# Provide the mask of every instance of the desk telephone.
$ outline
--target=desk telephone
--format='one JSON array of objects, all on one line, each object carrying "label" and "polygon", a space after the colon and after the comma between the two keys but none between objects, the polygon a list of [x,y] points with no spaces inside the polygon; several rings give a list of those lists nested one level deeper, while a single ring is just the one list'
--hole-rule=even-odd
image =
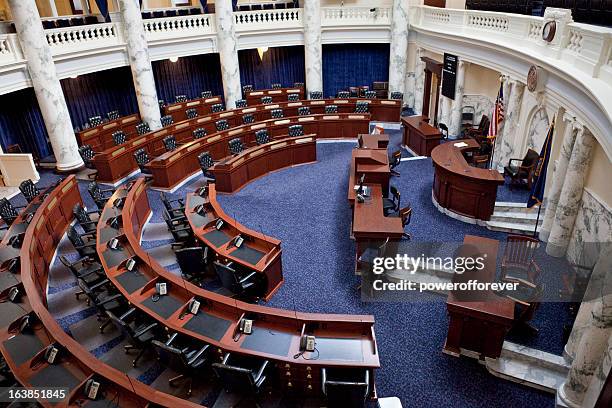
[{"label": "desk telephone", "polygon": [[315,336],[309,335],[303,335],[300,340],[300,351],[306,351],[311,352],[315,351],[315,346],[316,340]]},{"label": "desk telephone", "polygon": [[113,250],[120,250],[121,248],[120,244],[119,243],[119,239],[115,237],[110,240],[108,244],[108,247]]},{"label": "desk telephone", "polygon": [[208,196],[208,185],[204,186],[199,188],[197,193],[200,197],[204,197]]},{"label": "desk telephone", "polygon": [[194,212],[202,216],[206,215],[206,210],[204,204],[200,204],[194,207]]},{"label": "desk telephone", "polygon": [[160,296],[163,296],[167,294],[167,283],[163,282],[159,282],[161,283],[156,283],[156,294]]},{"label": "desk telephone", "polygon": [[25,235],[25,233],[19,233],[21,234],[14,235],[10,238],[8,242],[10,246],[11,246],[14,248],[20,248],[23,240],[23,238]]},{"label": "desk telephone", "polygon": [[122,208],[124,204],[125,198],[121,197],[116,199],[113,202],[113,206],[116,208]]},{"label": "desk telephone", "polygon": [[244,238],[240,235],[237,236],[232,240],[233,244],[236,248],[240,248],[244,242]]},{"label": "desk telephone", "polygon": [[222,226],[223,228],[224,222],[223,220],[219,218],[219,220],[218,218],[215,224],[215,228],[218,230],[221,230]]},{"label": "desk telephone", "polygon": [[16,303],[19,299],[20,293],[19,289],[15,286],[11,288],[8,295],[8,300],[14,303]]},{"label": "desk telephone", "polygon": [[126,269],[131,272],[132,271],[135,269],[136,264],[136,260],[134,258],[130,258],[126,260],[125,265]]},{"label": "desk telephone", "polygon": [[108,220],[108,224],[111,228],[115,229],[119,229],[121,226],[121,216],[115,216],[117,217],[113,217]]},{"label": "desk telephone", "polygon": [[101,384],[93,379],[89,379],[85,384],[84,389],[84,393],[87,397],[88,399],[95,400],[97,397],[98,392]]},{"label": "desk telephone", "polygon": [[239,326],[239,330],[241,333],[248,334],[252,334],[253,320],[247,319],[245,318],[240,321]]},{"label": "desk telephone", "polygon": [[59,348],[54,344],[50,344],[47,348],[44,354],[44,358],[48,364],[53,364],[56,360],[59,353]]},{"label": "desk telephone", "polygon": [[197,299],[193,299],[189,301],[188,308],[187,308],[190,314],[196,315],[198,313],[200,305],[201,305],[200,301],[196,300]]}]

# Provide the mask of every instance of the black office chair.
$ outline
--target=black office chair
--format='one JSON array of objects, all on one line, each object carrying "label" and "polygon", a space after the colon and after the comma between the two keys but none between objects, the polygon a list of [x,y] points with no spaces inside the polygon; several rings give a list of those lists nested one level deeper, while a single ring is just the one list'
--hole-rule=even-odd
[{"label": "black office chair", "polygon": [[364,102],[360,101],[356,103],[355,108],[355,113],[368,113],[369,111],[369,104],[368,102]]},{"label": "black office chair", "polygon": [[236,155],[240,154],[244,149],[244,145],[240,138],[234,138],[228,142],[229,148],[231,154]]},{"label": "black office chair", "polygon": [[112,136],[113,141],[116,146],[120,145],[126,142],[127,140],[126,134],[122,131],[120,129],[119,131],[113,132],[111,136]]},{"label": "black office chair", "polygon": [[[108,279],[101,264],[92,258],[88,257],[81,258],[71,263],[64,255],[60,255],[60,261],[72,274],[76,280],[81,279],[91,286],[92,286],[102,281]],[[78,291],[75,295],[78,300],[84,293],[83,291]]]},{"label": "black office chair", "polygon": [[221,363],[213,363],[212,367],[215,374],[227,392],[238,392],[244,397],[234,407],[239,406],[244,399],[255,397],[263,388],[267,378],[266,371],[269,364],[269,360],[262,360],[226,353]]},{"label": "black office chair", "polygon": [[399,177],[400,173],[396,170],[395,169],[401,162],[401,150],[398,150],[394,151],[389,159],[389,166],[391,174],[391,175]]},{"label": "black office chair", "polygon": [[400,209],[401,196],[399,191],[395,186],[390,186],[391,198],[383,198],[383,207],[384,215],[387,216],[392,213],[398,213]]},{"label": "black office chair", "polygon": [[172,125],[174,122],[173,117],[170,115],[166,115],[162,117],[161,118],[161,123],[163,127],[166,127]]},{"label": "black office chair", "polygon": [[92,285],[88,284],[86,280],[81,278],[77,278],[77,284],[79,288],[87,297],[87,304],[96,308],[99,321],[105,319],[99,329],[102,334],[105,328],[112,323],[107,317],[107,312],[111,312],[115,314],[120,314],[126,311],[128,307],[127,299],[113,287],[109,279],[104,279]]},{"label": "black office chair", "polygon": [[246,108],[247,106],[247,101],[244,99],[237,99],[235,103],[236,108]]},{"label": "black office chair", "polygon": [[321,91],[311,91],[309,94],[309,98],[313,100],[318,100],[323,99],[323,92]]},{"label": "black office chair", "polygon": [[167,17],[176,17],[177,15],[177,10],[166,10],[164,14],[166,18]]},{"label": "black office chair", "polygon": [[145,166],[150,162],[150,158],[148,154],[144,148],[140,148],[133,153],[133,156],[142,174],[145,175],[145,178],[152,178],[152,173]]},{"label": "black office chair", "polygon": [[96,243],[96,239],[94,234],[90,233],[84,234],[79,232],[72,226],[70,226],[67,232],[68,238],[72,244],[79,254],[81,258],[85,257],[89,257],[97,259]]},{"label": "black office chair", "polygon": [[177,147],[176,139],[175,139],[174,135],[167,135],[169,136],[165,136],[162,140],[164,147],[167,152],[175,150]]},{"label": "black office chair", "polygon": [[255,132],[255,135],[256,141],[258,145],[262,145],[270,142],[270,138],[267,129],[260,129]]},{"label": "black office chair", "polygon": [[187,280],[193,283],[200,281],[204,277],[207,268],[208,252],[208,247],[194,246],[196,247],[188,247],[177,249],[174,252],[183,276]]},{"label": "black office chair", "polygon": [[212,98],[212,91],[208,90],[206,91],[202,91],[201,94],[201,98],[207,99],[208,98]]},{"label": "black office chair", "polygon": [[169,231],[172,235],[175,242],[170,245],[174,248],[177,247],[184,247],[191,244],[193,241],[193,232],[184,215],[171,216],[166,209],[163,209],[162,216],[166,224]]},{"label": "black office chair", "polygon": [[272,83],[271,85],[271,89],[280,89],[282,88],[282,84],[278,83]]},{"label": "black office chair", "polygon": [[390,95],[390,99],[395,100],[403,100],[403,93],[398,91],[392,91]]},{"label": "black office chair", "polygon": [[102,124],[103,122],[102,117],[100,116],[94,116],[89,118],[88,117],[88,122],[91,127],[96,127]]},{"label": "black office chair", "polygon": [[225,119],[221,119],[217,121],[216,120],[215,125],[217,131],[222,131],[226,130],[230,128],[230,126],[229,122]]},{"label": "black office chair", "polygon": [[[400,217],[402,221],[402,225],[404,229],[409,223],[410,225],[412,214],[412,209],[411,205],[409,205],[399,210],[399,217]],[[412,236],[408,233],[404,232],[402,236],[404,238],[410,240]]]},{"label": "black office chair", "polygon": [[288,101],[298,101],[299,99],[299,94],[295,93],[291,93],[289,94],[288,95]]},{"label": "black office chair", "polygon": [[336,95],[337,98],[345,99],[350,97],[350,95],[349,91],[338,91]]},{"label": "black office chair", "polygon": [[9,227],[13,222],[19,215],[17,209],[22,207],[17,207],[13,206],[7,198],[2,198],[0,201],[0,216],[5,222]]},{"label": "black office chair", "polygon": [[273,98],[270,96],[265,96],[261,97],[261,103],[264,104],[271,104],[273,102]]},{"label": "black office chair", "polygon": [[304,116],[309,115],[311,114],[310,107],[308,106],[301,106],[303,107],[299,107],[297,112],[298,114],[298,116]]},{"label": "black office chair", "polygon": [[270,111],[271,117],[272,119],[276,119],[283,118],[284,116],[283,110],[279,108],[277,109],[273,109]]},{"label": "black office chair", "polygon": [[186,95],[176,95],[175,98],[175,102],[178,103],[183,103],[187,102],[188,99]]},{"label": "black office chair", "polygon": [[38,196],[40,192],[31,179],[26,179],[21,182],[19,186],[20,191],[25,198],[28,203],[32,202]]},{"label": "black office chair", "polygon": [[108,120],[111,121],[116,120],[120,118],[120,114],[118,110],[108,111],[107,116]]},{"label": "black office chair", "polygon": [[153,18],[163,18],[164,16],[164,11],[162,10],[156,10],[158,11],[153,11]]},{"label": "black office chair", "polygon": [[298,88],[304,88],[305,85],[304,82],[294,82],[293,87]]},{"label": "black office chair", "polygon": [[[509,159],[508,165],[504,167],[504,177],[510,177],[510,186],[511,188],[516,185],[525,185],[530,189],[534,180],[534,174],[540,158],[538,153],[532,149],[529,149],[523,159],[513,158]],[[514,162],[521,162],[518,166]]]},{"label": "black office chair", "polygon": [[212,113],[216,113],[224,111],[225,109],[224,105],[222,103],[218,103],[211,106],[211,111]]},{"label": "black office chair", "polygon": [[93,151],[92,146],[87,144],[79,147],[79,153],[83,161],[86,168],[88,169],[95,170],[95,171],[87,175],[89,179],[94,180],[97,178],[97,170],[93,162],[94,155],[98,153]]},{"label": "black office chair", "polygon": [[193,131],[193,138],[197,140],[207,135],[207,131],[205,129],[201,128],[198,128]]},{"label": "black office chair", "polygon": [[106,313],[112,323],[128,338],[129,344],[123,347],[126,353],[138,349],[138,354],[131,364],[135,367],[142,356],[150,346],[152,341],[156,338],[156,331],[158,324],[154,322],[141,321],[136,318],[136,309],[132,308],[119,317],[110,311]]},{"label": "black office chair", "polygon": [[105,206],[107,201],[113,194],[115,190],[113,189],[102,189],[99,184],[95,181],[91,181],[88,186],[88,192],[96,205],[101,210]]},{"label": "black office chair", "polygon": [[245,85],[242,87],[243,97],[246,97],[246,94],[253,91],[253,85]]},{"label": "black office chair", "polygon": [[321,368],[322,384],[322,391],[326,398],[328,403],[327,407],[364,407],[366,399],[369,393],[369,371],[366,369],[325,368]]},{"label": "black office chair", "polygon": [[154,340],[151,343],[164,367],[168,367],[180,373],[180,374],[168,380],[169,385],[176,386],[177,382],[181,380],[186,380],[188,385],[187,396],[190,397],[192,393],[192,388],[193,378],[201,374],[202,371],[209,360],[209,353],[210,345],[206,344],[200,344],[195,347],[189,342],[184,344],[179,344],[180,340],[177,333],[173,333],[166,342]]},{"label": "black office chair", "polygon": [[338,113],[338,106],[336,105],[326,105],[325,108],[325,113],[328,114],[334,114]]},{"label": "black office chair", "polygon": [[256,271],[241,272],[234,268],[232,263],[225,264],[217,261],[213,263],[217,275],[223,287],[224,288],[234,294],[234,297],[245,300],[250,300],[252,301],[258,298],[259,285],[258,280],[259,278]]},{"label": "black office chair", "polygon": [[186,110],[185,113],[187,119],[193,119],[197,117],[198,115],[197,109],[193,108],[190,108]]},{"label": "black office chair", "polygon": [[366,91],[364,97],[368,99],[376,99],[377,95],[376,91]]},{"label": "black office chair", "polygon": [[438,126],[442,134],[444,140],[448,139],[449,133],[447,125],[443,123],[439,123]]},{"label": "black office chair", "polygon": [[99,217],[100,211],[98,210],[88,211],[78,202],[73,208],[73,213],[75,217],[77,222],[86,233],[96,233],[97,219],[92,221],[90,214],[97,214]]},{"label": "black office chair", "polygon": [[215,165],[211,155],[210,156],[210,152],[206,151],[198,155],[198,160],[203,174],[205,178],[211,179],[213,180],[215,179],[214,175],[210,172],[210,168]]},{"label": "black office chair", "polygon": [[148,123],[144,122],[142,122],[136,125],[136,130],[138,134],[139,135],[143,135],[151,131],[149,126]]},{"label": "black office chair", "polygon": [[289,138],[290,137],[296,137],[303,136],[304,134],[303,126],[299,124],[295,124],[297,125],[293,125],[289,126],[288,131]]},{"label": "black office chair", "polygon": [[244,114],[242,117],[243,124],[250,124],[255,122],[255,119],[253,114],[249,113],[248,114]]}]

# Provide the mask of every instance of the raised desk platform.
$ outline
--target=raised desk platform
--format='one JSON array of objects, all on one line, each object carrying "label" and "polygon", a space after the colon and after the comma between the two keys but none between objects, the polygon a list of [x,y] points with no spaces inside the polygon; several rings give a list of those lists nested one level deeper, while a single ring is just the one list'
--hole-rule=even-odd
[{"label": "raised desk platform", "polygon": [[293,87],[289,88],[271,89],[257,90],[251,91],[246,94],[245,98],[249,106],[261,104],[261,97],[268,96],[272,97],[273,102],[283,102],[288,100],[288,94],[298,94],[299,98],[297,99],[303,100],[305,95],[304,88],[302,87]]},{"label": "raised desk platform", "polygon": [[169,104],[163,107],[163,114],[172,116],[174,122],[182,121],[187,119],[186,114],[186,110],[194,108],[197,110],[198,116],[212,114],[211,108],[212,106],[223,102],[221,96],[216,96],[209,98],[199,98],[185,102]]},{"label": "raised desk platform", "polygon": [[[463,155],[466,152],[479,149],[479,144],[473,139],[463,139],[456,142],[444,143],[433,150],[431,156],[435,171],[432,197],[436,205],[452,215],[457,214],[465,218],[464,221],[483,222],[489,220],[494,210],[498,185],[504,184],[504,179],[497,171],[469,166]],[[455,143],[466,143],[465,147],[456,147]]]},{"label": "raised desk platform", "polygon": [[163,153],[151,161],[147,166],[153,175],[153,186],[157,188],[171,189],[195,173],[200,172],[200,167],[197,157],[201,152],[209,151],[214,160],[218,161],[226,158],[230,155],[228,143],[231,139],[240,138],[246,146],[252,146],[256,143],[255,132],[262,129],[267,129],[271,139],[287,137],[289,127],[297,124],[302,125],[305,134],[315,134],[317,139],[326,138],[340,138],[355,137],[359,133],[367,130],[370,118],[368,114],[336,114],[334,115],[315,115],[291,117],[280,119],[273,119],[253,124],[245,125],[228,130],[211,134],[200,139],[186,143],[173,151]]},{"label": "raised desk platform", "polygon": [[[504,297],[499,296],[492,292],[480,292],[472,294],[450,291],[447,300],[447,308],[449,315],[449,328],[443,351],[448,354],[458,356],[462,354],[475,355],[481,359],[485,357],[496,358],[500,356],[505,336],[514,321],[514,302]],[[464,239],[464,244],[473,246],[482,254],[486,254],[485,268],[480,271],[466,272],[466,279],[473,279],[483,283],[493,282],[496,277],[496,262],[499,245],[499,241],[467,234]]]},{"label": "raised desk platform", "polygon": [[248,149],[237,155],[216,164],[211,170],[215,178],[216,191],[220,193],[232,193],[238,191],[249,182],[269,173],[288,167],[315,162],[316,158],[316,134],[311,134],[300,137],[279,139],[264,145],[258,145]]},{"label": "raised desk platform", "polygon": [[402,117],[401,120],[403,127],[403,144],[409,148],[419,156],[430,156],[433,149],[440,144],[440,140],[442,139],[442,135],[439,130],[431,125],[427,121],[428,117],[422,116],[410,116],[406,117]]},{"label": "raised desk platform", "polygon": [[388,193],[390,174],[389,161],[386,149],[364,149],[354,149],[352,153],[349,177],[348,200],[352,206],[355,200],[355,193],[354,186],[357,185],[362,174],[365,174],[364,182],[367,184],[380,184],[382,189],[382,194],[386,197]]},{"label": "raised desk platform", "polygon": [[94,151],[98,152],[115,146],[112,138],[112,133],[122,130],[128,138],[130,138],[137,134],[136,126],[140,121],[140,117],[137,113],[129,116],[122,117],[116,120],[104,123],[96,127],[85,129],[75,134],[78,142],[79,146],[86,145],[90,145]]},{"label": "raised desk platform", "polygon": [[[272,308],[241,302],[197,287],[163,268],[140,247],[139,238],[149,211],[146,207],[147,198],[144,184],[140,178],[127,192],[122,186],[104,209],[102,219],[116,215],[118,211],[122,214],[123,226],[114,233],[121,238],[123,247],[120,257],[106,255],[108,250],[104,242],[98,242],[98,248],[106,273],[133,306],[145,313],[170,330],[213,345],[214,361],[220,361],[226,352],[272,360],[272,372],[269,376],[272,386],[286,393],[321,396],[321,367],[349,367],[370,369],[371,375],[371,397],[375,397],[374,370],[380,366],[379,358],[373,326],[374,320],[372,316],[311,314]],[[218,216],[233,224],[216,204],[214,188],[210,189],[208,198],[190,195],[187,201],[187,213],[198,236],[205,232],[209,221]],[[293,358],[299,351],[300,336],[304,333],[315,335],[319,354],[306,352],[303,358]],[[152,302],[151,297],[155,291],[155,282],[169,282],[169,293],[157,302]],[[254,329],[252,335],[240,335],[238,328],[239,321],[244,317],[254,319]],[[137,272],[128,272],[117,259],[126,259],[130,256],[137,257]],[[194,219],[193,207],[199,204],[209,206],[210,217],[206,216],[199,220]],[[188,302],[194,298],[201,300],[202,304],[197,315],[185,313]],[[264,238],[277,246],[268,258],[280,257],[280,242],[253,232],[254,239]],[[113,207],[113,199],[127,194],[123,208],[119,210]],[[102,221],[98,226],[98,238],[104,235],[101,230],[108,228]],[[233,257],[233,248],[219,256]],[[111,267],[105,260],[115,258]]]},{"label": "raised desk platform", "polygon": [[389,136],[381,133],[375,134],[368,134],[358,135],[362,138],[363,144],[360,148],[367,149],[382,149],[387,150],[389,142]]}]

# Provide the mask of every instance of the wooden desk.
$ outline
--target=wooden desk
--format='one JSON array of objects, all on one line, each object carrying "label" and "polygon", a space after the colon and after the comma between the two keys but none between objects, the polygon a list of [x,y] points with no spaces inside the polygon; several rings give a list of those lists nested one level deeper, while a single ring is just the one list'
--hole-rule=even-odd
[{"label": "wooden desk", "polygon": [[[102,219],[122,213],[123,225],[114,235],[121,237],[123,248],[121,258],[114,256],[111,265],[106,260],[106,243],[98,241],[98,249],[105,270],[110,279],[131,303],[135,307],[170,330],[213,346],[213,361],[220,361],[226,352],[271,360],[270,384],[285,393],[320,396],[321,367],[349,367],[369,369],[371,374],[371,397],[375,396],[374,370],[380,366],[375,336],[373,328],[374,320],[372,316],[354,315],[332,315],[304,313],[249,304],[210,292],[185,281],[175,274],[164,269],[140,247],[139,237],[150,210],[144,206],[148,201],[143,180],[139,179],[128,192],[122,186],[109,201],[103,212]],[[213,187],[210,191],[207,200],[191,194],[187,201],[187,215],[193,220],[193,209],[196,200],[211,206],[210,214],[228,219],[217,206]],[[141,284],[129,289],[123,286],[128,272],[122,265],[121,259],[133,256],[137,257],[137,268]],[[317,339],[318,359],[308,352],[301,358],[295,359],[294,355],[299,352],[299,341],[302,333],[314,334]],[[169,294],[156,303],[150,302],[157,282],[168,282]],[[239,321],[244,317],[254,320],[254,334],[237,336]],[[194,298],[200,300],[202,305],[197,316],[184,313],[189,300]],[[112,207],[114,198],[127,195],[121,211]],[[102,221],[98,226],[98,237],[106,236],[109,240],[114,234],[102,233],[102,229],[109,228]],[[273,256],[280,258],[280,246]],[[202,228],[195,227],[198,235]],[[279,241],[266,237],[273,243]],[[195,224],[202,225],[202,219]]]},{"label": "wooden desk", "polygon": [[290,87],[292,88],[269,89],[259,90],[255,90],[247,93],[245,98],[249,106],[253,105],[257,105],[261,104],[261,98],[265,96],[271,96],[274,103],[288,101],[288,94],[297,94],[299,95],[298,99],[303,101],[305,93],[303,87]]},{"label": "wooden desk", "polygon": [[358,242],[366,240],[383,240],[388,237],[394,240],[400,240],[404,231],[400,217],[388,217],[384,216],[383,207],[383,192],[380,184],[366,184],[370,190],[370,194],[363,203],[355,201],[354,205],[352,229],[353,235]]},{"label": "wooden desk", "polygon": [[364,134],[358,136],[362,138],[363,142],[363,146],[360,148],[367,149],[382,149],[387,150],[389,142],[389,136],[385,134]]},{"label": "wooden desk", "polygon": [[[448,354],[459,356],[463,350],[467,354],[476,353],[482,359],[486,357],[496,358],[500,356],[505,336],[511,326],[514,319],[514,302],[504,297],[497,296],[493,291],[478,295],[479,301],[465,301],[461,299],[462,294],[451,291],[447,299],[447,308],[449,315],[449,328],[443,351]],[[499,241],[470,235],[465,235],[464,244],[474,245],[482,254],[487,254],[484,269],[480,271],[469,272],[469,278],[485,283],[494,281],[496,276],[496,262],[499,245]]]},{"label": "wooden desk", "polygon": [[[504,184],[504,178],[495,170],[478,168],[469,166],[463,155],[464,152],[479,149],[478,143],[471,138],[443,144],[435,148],[432,152],[432,160],[435,170],[433,189],[433,198],[437,205],[450,211],[474,219],[484,221],[489,220],[494,210],[498,185]],[[455,143],[466,143],[466,147],[456,147]]]},{"label": "wooden desk", "polygon": [[354,186],[357,185],[362,174],[365,174],[364,182],[368,184],[380,184],[385,198],[388,193],[390,174],[388,154],[386,150],[376,149],[353,149],[349,176],[348,195],[349,202],[352,206],[355,200],[355,193]]},{"label": "wooden desk", "polygon": [[140,118],[139,114],[135,114],[123,117],[116,120],[104,123],[96,127],[85,129],[75,134],[79,146],[89,144],[93,150],[97,152],[113,147],[114,143],[112,137],[112,133],[121,130],[130,138],[137,133],[136,126],[140,122]]},{"label": "wooden desk", "polygon": [[224,102],[220,95],[209,98],[199,98],[185,102],[169,104],[163,107],[163,114],[172,116],[174,123],[188,119],[186,116],[186,110],[194,108],[197,110],[198,116],[206,115],[214,113],[211,110],[212,106]]},{"label": "wooden desk", "polygon": [[287,137],[289,127],[297,124],[302,125],[305,134],[315,134],[317,139],[326,138],[339,138],[354,137],[369,126],[369,114],[337,114],[335,115],[315,115],[291,117],[280,119],[273,119],[253,124],[245,125],[228,130],[211,134],[203,138],[184,144],[175,150],[161,154],[150,162],[147,167],[153,175],[153,187],[169,189],[177,185],[190,176],[200,171],[200,167],[196,156],[207,150],[216,161],[222,160],[230,155],[228,143],[231,139],[238,138],[248,147],[255,145],[255,134],[258,130],[267,129],[272,139]]},{"label": "wooden desk", "polygon": [[[76,203],[82,203],[76,178],[70,175],[50,193],[38,206],[25,234],[20,252],[20,276],[24,294],[19,302],[20,315],[11,310],[12,302],[0,303],[0,309],[3,316],[12,312],[12,323],[0,327],[0,349],[17,380],[25,387],[59,386],[69,388],[67,399],[55,405],[45,401],[39,401],[42,406],[74,407],[88,402],[83,391],[84,383],[95,376],[102,384],[102,392],[107,395],[107,401],[102,400],[97,403],[110,403],[111,398],[121,402],[122,407],[140,407],[150,404],[181,407],[195,407],[199,405],[163,393],[134,379],[129,379],[125,374],[97,359],[79,343],[66,333],[47,309],[46,289],[50,264],[60,240],[73,218],[72,209]],[[46,347],[53,343],[61,344],[62,348],[54,365],[47,364],[43,358]],[[33,311],[33,334],[20,334],[18,329],[21,317]],[[49,384],[49,378],[56,380],[57,384]]]},{"label": "wooden desk", "polygon": [[215,185],[217,193],[232,193],[239,190],[248,183],[271,172],[284,168],[299,165],[316,161],[316,135],[312,134],[300,137],[279,139],[264,145],[258,145],[245,150],[240,154],[216,164],[211,170],[215,177]]},{"label": "wooden desk", "polygon": [[423,156],[430,156],[433,149],[440,144],[440,142],[442,135],[439,130],[428,123],[425,116],[410,116],[406,117],[402,117],[401,120],[403,127],[403,144],[409,148],[418,155]]}]

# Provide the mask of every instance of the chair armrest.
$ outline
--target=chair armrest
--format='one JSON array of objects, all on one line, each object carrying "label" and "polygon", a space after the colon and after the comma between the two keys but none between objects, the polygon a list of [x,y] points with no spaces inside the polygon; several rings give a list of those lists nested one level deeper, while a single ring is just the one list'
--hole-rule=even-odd
[{"label": "chair armrest", "polygon": [[89,276],[93,274],[98,274],[103,271],[103,268],[101,267],[99,268],[97,268],[86,273],[80,274],[79,272],[79,277],[84,278]]},{"label": "chair armrest", "polygon": [[188,225],[180,228],[173,228],[172,231],[174,232],[191,231],[191,227]]},{"label": "chair armrest", "polygon": [[178,332],[176,332],[172,334],[166,342],[165,345],[170,346],[174,340],[175,340],[178,335]]},{"label": "chair armrest", "polygon": [[192,364],[199,359],[202,355],[210,346],[209,344],[206,344],[199,350],[188,360],[188,364]]},{"label": "chair armrest", "polygon": [[94,291],[99,288],[109,283],[110,281],[108,278],[103,280],[102,281],[95,284],[89,287],[90,290]]},{"label": "chair armrest", "polygon": [[255,271],[253,271],[246,276],[242,278],[242,279],[238,282],[242,284],[248,281],[254,276],[258,273]]},{"label": "chair armrest", "polygon": [[508,295],[506,295],[507,298],[511,300],[524,306],[529,307],[530,305],[530,303],[524,301],[516,298],[512,296]]},{"label": "chair armrest", "polygon": [[106,304],[119,298],[123,298],[123,295],[121,294],[115,294],[115,295],[108,297],[102,301],[98,303],[97,302],[97,306],[102,306]]},{"label": "chair armrest", "polygon": [[536,288],[536,285],[533,283],[523,279],[519,278],[514,278],[513,280],[519,283],[519,285],[527,286],[528,287],[532,288]]},{"label": "chair armrest", "polygon": [[96,242],[94,241],[86,243],[83,245],[79,246],[75,246],[75,250],[76,248],[77,250],[89,247],[94,247],[96,246]]},{"label": "chair armrest", "polygon": [[104,210],[97,209],[95,210],[90,210],[86,211],[86,214],[102,214],[100,213]]},{"label": "chair armrest", "polygon": [[159,323],[155,322],[134,333],[134,337],[139,337],[144,334],[148,332],[157,326],[158,324]]},{"label": "chair armrest", "polygon": [[[97,221],[93,221],[93,220],[91,221],[77,222],[81,225],[88,225],[90,224],[97,225]],[[92,233],[94,232],[90,233],[88,234],[94,234]]]},{"label": "chair armrest", "polygon": [[126,318],[131,316],[136,310],[136,308],[132,307],[122,315],[119,318],[119,320],[125,321]]},{"label": "chair armrest", "polygon": [[263,374],[269,363],[269,361],[267,360],[265,360],[262,365],[259,369],[254,379],[255,382],[259,381],[258,380]]}]

